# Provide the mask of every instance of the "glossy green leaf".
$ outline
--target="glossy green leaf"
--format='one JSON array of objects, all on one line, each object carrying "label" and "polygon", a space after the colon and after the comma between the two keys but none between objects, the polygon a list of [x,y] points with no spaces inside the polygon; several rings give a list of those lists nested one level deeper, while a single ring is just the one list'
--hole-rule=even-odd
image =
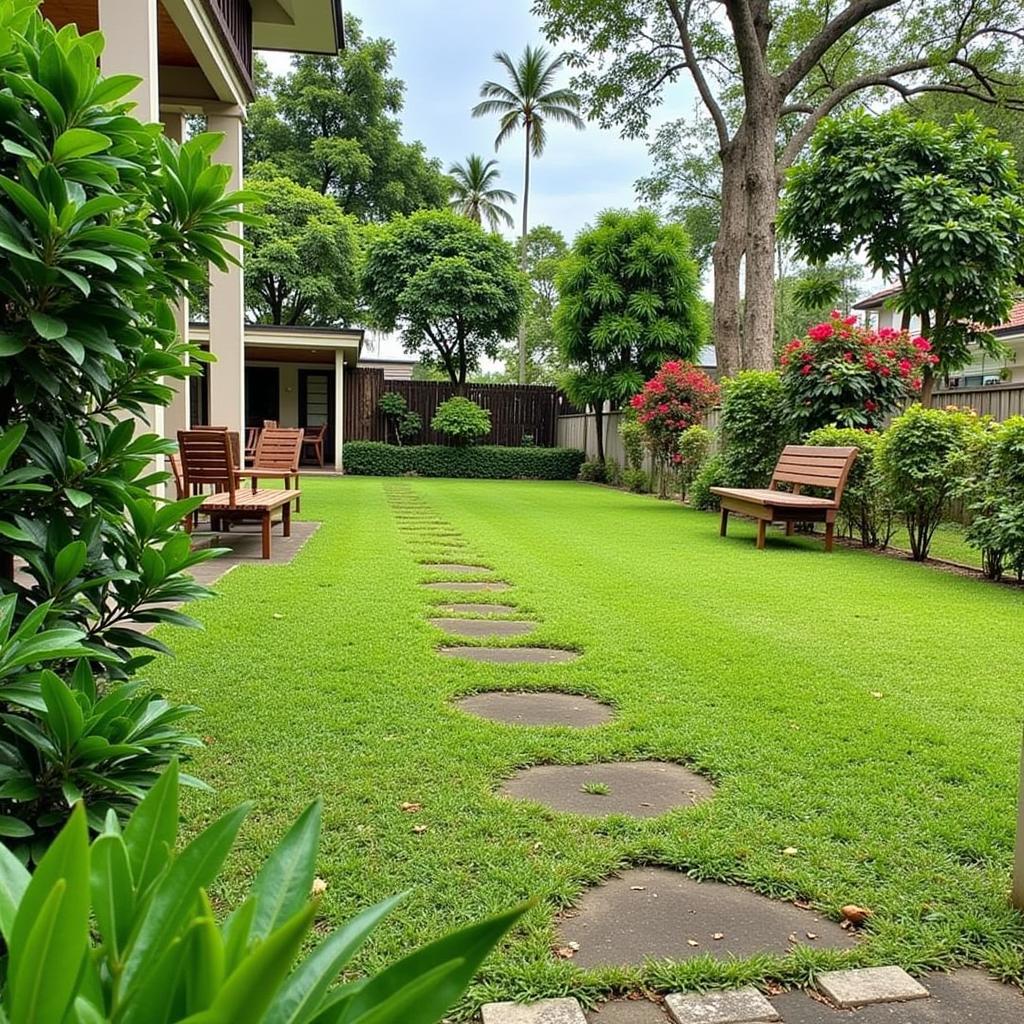
[{"label": "glossy green leaf", "polygon": [[178,828],[179,767],[173,760],[132,814],[124,830],[124,841],[129,854],[130,866],[136,889],[140,896],[145,894],[157,876],[164,870],[174,846]]},{"label": "glossy green leaf", "polygon": [[93,910],[104,945],[115,960],[119,960],[133,924],[135,905],[135,888],[132,877],[127,847],[122,835],[106,833],[94,840],[91,851],[91,894]]},{"label": "glossy green leaf", "polygon": [[0,844],[0,934],[9,945],[12,937],[14,921],[18,906],[30,881],[30,874],[23,865],[5,845]]}]

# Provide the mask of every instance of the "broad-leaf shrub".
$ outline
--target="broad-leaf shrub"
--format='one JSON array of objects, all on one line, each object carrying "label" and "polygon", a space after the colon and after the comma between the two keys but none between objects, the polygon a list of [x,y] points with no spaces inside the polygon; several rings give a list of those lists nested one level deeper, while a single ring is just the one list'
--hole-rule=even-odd
[{"label": "broad-leaf shrub", "polygon": [[418,413],[409,410],[405,397],[397,392],[384,392],[378,402],[378,408],[384,416],[387,425],[393,434],[396,445],[401,445],[408,439],[420,433],[422,426],[422,420]]},{"label": "broad-leaf shrub", "polygon": [[926,409],[916,403],[894,420],[883,436],[876,456],[894,507],[903,518],[908,531],[912,555],[915,560],[923,560],[927,557],[935,530],[941,522],[957,486],[956,464],[986,428],[978,416],[972,412],[955,409]]},{"label": "broad-leaf shrub", "polygon": [[470,399],[459,396],[444,401],[439,405],[431,422],[432,429],[450,438],[454,445],[472,445],[489,434],[491,430],[491,413]]},{"label": "broad-leaf shrub", "polygon": [[680,498],[685,501],[689,489],[710,455],[714,439],[714,433],[701,425],[696,424],[683,431],[678,440],[677,451],[673,457],[673,462],[676,467],[680,488]]},{"label": "broad-leaf shrub", "polygon": [[301,952],[315,924],[319,901],[308,899],[314,882],[321,813],[319,802],[308,807],[262,865],[244,902],[219,922],[207,894],[232,846],[248,809],[244,805],[225,814],[175,854],[178,826],[178,773],[173,763],[136,809],[123,830],[114,814],[107,815],[101,834],[89,845],[85,806],[80,802],[31,877],[7,849],[0,847],[0,925],[6,956],[2,996],[4,1019],[15,1023],[139,1024],[227,1024],[383,1024],[436,1024],[466,988],[485,957],[525,909],[517,908],[466,927],[413,952],[374,975],[331,987],[373,931],[401,900],[399,896],[369,908],[316,943],[308,955]]},{"label": "broad-leaf shrub", "polygon": [[688,363],[668,360],[631,400],[631,406],[644,432],[645,443],[653,458],[659,473],[659,496],[667,497],[668,471],[679,451],[679,439],[682,431],[701,422],[706,414],[718,402],[719,388],[707,374]]},{"label": "broad-leaf shrub", "polygon": [[690,505],[700,510],[717,510],[719,506],[719,501],[716,495],[711,493],[711,487],[723,485],[726,475],[725,458],[720,452],[710,456],[701,466],[689,487],[688,500]]},{"label": "broad-leaf shrub", "polygon": [[[97,32],[80,37],[73,24],[57,32],[30,1],[0,3],[0,110],[4,141],[0,156],[0,469],[0,591],[14,599],[11,635],[25,623],[77,630],[87,646],[97,693],[93,699],[83,675],[68,685],[90,733],[68,747],[78,716],[50,678],[47,700],[37,664],[27,663],[0,684],[0,745],[7,782],[0,787],[0,814],[17,818],[34,833],[37,850],[59,815],[50,798],[56,778],[65,786],[63,814],[83,787],[79,769],[86,767],[99,780],[113,763],[99,747],[122,744],[148,712],[143,690],[136,688],[133,709],[125,717],[105,712],[120,708],[125,691],[110,689],[164,648],[154,637],[126,627],[128,621],[192,623],[170,606],[206,593],[187,572],[216,551],[193,552],[178,525],[196,499],[164,506],[150,490],[164,479],[154,466],[174,444],[136,425],[152,406],[165,405],[204,354],[176,337],[172,304],[183,292],[205,284],[208,266],[227,267],[224,245],[245,195],[226,193],[229,169],[210,165],[219,138],[204,133],[179,147],[130,115],[124,98],[137,82],[132,76],[101,77],[96,66],[103,39]],[[125,759],[138,757],[140,771],[110,777],[97,789],[120,792],[126,805],[140,795],[179,738],[173,727],[146,756],[155,733],[139,730]],[[70,678],[72,665],[54,661],[51,669]],[[23,560],[25,571],[14,576],[15,558]]]},{"label": "broad-leaf shrub", "polygon": [[626,468],[633,471],[642,470],[644,458],[645,429],[638,419],[634,409],[630,407],[622,412],[618,426],[618,430],[622,441],[626,462]]},{"label": "broad-leaf shrub", "polygon": [[888,328],[876,330],[859,325],[855,316],[844,317],[834,310],[829,319],[810,328],[804,338],[794,339],[786,345],[780,358],[781,373],[792,415],[800,432],[832,425],[847,427],[876,428],[911,395],[921,390],[924,368],[937,361],[927,340]]},{"label": "broad-leaf shrub", "polygon": [[584,459],[584,453],[576,449],[558,448],[487,446],[455,447],[432,445],[398,447],[379,442],[351,441],[344,444],[343,451],[345,473],[357,475],[390,476],[409,474],[432,477],[463,477],[505,479],[576,479]]},{"label": "broad-leaf shrub", "polygon": [[831,426],[819,428],[807,435],[804,443],[815,446],[858,448],[858,455],[851,468],[840,504],[839,517],[840,530],[851,538],[858,537],[864,547],[887,547],[892,538],[897,524],[896,512],[876,457],[883,437],[880,433],[853,428]]},{"label": "broad-leaf shrub", "polygon": [[720,426],[722,459],[717,463],[721,468],[721,479],[712,480],[711,484],[745,487],[762,487],[767,485],[782,448],[795,438],[780,374],[770,371],[747,370],[723,381]]},{"label": "broad-leaf shrub", "polygon": [[957,466],[963,473],[961,490],[970,518],[965,534],[967,542],[981,551],[984,574],[998,580],[1008,568],[1020,580],[1024,575],[1024,417],[1015,416],[1002,423],[990,425],[968,448]]}]

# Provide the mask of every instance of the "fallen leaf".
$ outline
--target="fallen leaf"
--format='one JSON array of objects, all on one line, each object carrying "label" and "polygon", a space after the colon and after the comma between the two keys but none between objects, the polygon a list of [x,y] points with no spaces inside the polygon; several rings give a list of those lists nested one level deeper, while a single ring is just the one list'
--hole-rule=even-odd
[{"label": "fallen leaf", "polygon": [[422,808],[422,804],[417,802],[404,802],[399,805],[400,810],[406,813],[414,813],[419,812]]},{"label": "fallen leaf", "polygon": [[692,947],[699,947],[699,942],[692,939],[687,940],[687,944]]},{"label": "fallen leaf", "polygon": [[284,615],[276,612],[272,614],[272,618],[276,620],[280,620],[284,618]]},{"label": "fallen leaf", "polygon": [[884,699],[884,693],[879,691],[871,691],[870,694],[873,698],[878,699]]},{"label": "fallen leaf", "polygon": [[783,855],[788,856],[794,856],[799,853],[799,849],[791,846],[783,849],[782,851]]},{"label": "fallen leaf", "polygon": [[855,926],[861,925],[869,918],[873,916],[873,912],[869,909],[857,905],[851,904],[841,907],[841,913],[842,917],[851,924]]},{"label": "fallen leaf", "polygon": [[712,939],[718,941],[724,939],[724,933],[720,932],[712,933]]},{"label": "fallen leaf", "polygon": [[795,943],[799,941],[796,933],[790,933],[788,938],[788,942]]},{"label": "fallen leaf", "polygon": [[325,880],[317,876],[313,881],[311,888],[311,895],[315,897],[321,895],[326,891],[328,884]]},{"label": "fallen leaf", "polygon": [[645,891],[647,887],[640,885],[635,885],[630,887],[632,891]]},{"label": "fallen leaf", "polygon": [[817,934],[809,931],[805,933],[808,940],[815,940],[818,938]]},{"label": "fallen leaf", "polygon": [[562,959],[572,959],[577,951],[570,946],[565,946],[563,947],[558,947],[553,950],[555,957]]},{"label": "fallen leaf", "polygon": [[793,905],[801,909],[811,909],[811,903],[806,900],[798,898],[798,899],[793,900]]},{"label": "fallen leaf", "polygon": [[429,826],[425,824],[419,824],[412,827],[412,832],[415,834],[422,834],[428,831]]}]

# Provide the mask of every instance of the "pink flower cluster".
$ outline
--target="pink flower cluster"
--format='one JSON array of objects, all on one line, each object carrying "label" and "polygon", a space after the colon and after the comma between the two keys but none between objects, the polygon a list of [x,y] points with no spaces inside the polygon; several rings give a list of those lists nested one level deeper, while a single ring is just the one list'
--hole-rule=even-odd
[{"label": "pink flower cluster", "polygon": [[702,422],[705,415],[718,402],[719,388],[707,374],[688,363],[673,360],[663,364],[654,377],[645,383],[641,392],[633,397],[630,404],[636,412],[637,420],[644,428],[649,448],[660,458],[673,459],[676,453],[679,435],[689,427]]}]

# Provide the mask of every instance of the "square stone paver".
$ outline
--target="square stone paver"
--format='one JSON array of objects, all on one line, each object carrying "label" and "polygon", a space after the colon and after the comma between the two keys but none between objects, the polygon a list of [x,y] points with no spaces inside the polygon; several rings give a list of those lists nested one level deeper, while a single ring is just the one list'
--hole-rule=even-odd
[{"label": "square stone paver", "polygon": [[666,996],[666,1004],[672,1021],[676,1024],[752,1024],[756,1022],[772,1022],[781,1020],[780,1015],[762,994],[752,986],[737,990],[682,994],[676,993]]},{"label": "square stone paver", "polygon": [[481,1011],[483,1024],[588,1024],[579,1003],[575,998],[554,998],[527,1004],[504,1002],[485,1004]]},{"label": "square stone paver", "polygon": [[928,991],[901,968],[896,966],[880,967],[826,972],[818,977],[818,989],[840,1008],[854,1008],[879,1003],[904,1001],[929,997]]}]

